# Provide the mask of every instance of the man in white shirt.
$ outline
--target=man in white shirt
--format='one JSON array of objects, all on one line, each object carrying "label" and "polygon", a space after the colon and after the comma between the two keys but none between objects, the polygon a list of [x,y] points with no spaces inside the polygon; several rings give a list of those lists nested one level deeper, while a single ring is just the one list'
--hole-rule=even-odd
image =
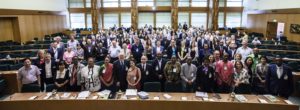
[{"label": "man in white shirt", "polygon": [[239,47],[236,52],[237,54],[241,54],[242,56],[242,61],[243,61],[251,54],[253,54],[253,50],[250,48],[248,46],[247,40],[243,40],[242,43],[242,47]]},{"label": "man in white shirt", "polygon": [[261,43],[256,36],[252,42],[253,45],[260,45]]},{"label": "man in white shirt", "polygon": [[96,65],[94,65],[94,58],[90,57],[89,59],[88,57],[88,65],[81,70],[81,90],[83,90],[95,92],[100,90],[101,88],[100,77],[99,70],[100,72],[100,67]]},{"label": "man in white shirt", "polygon": [[112,40],[112,45],[110,47],[108,52],[111,58],[111,62],[115,62],[114,61],[118,60],[118,55],[119,55],[121,51],[121,48],[118,44],[117,46],[117,42],[114,40],[113,42]]},{"label": "man in white shirt", "polygon": [[73,34],[72,36],[71,34],[70,39],[67,43],[67,46],[71,48],[72,50],[72,51],[76,52],[77,48],[78,43],[79,44],[78,40],[75,39]]}]

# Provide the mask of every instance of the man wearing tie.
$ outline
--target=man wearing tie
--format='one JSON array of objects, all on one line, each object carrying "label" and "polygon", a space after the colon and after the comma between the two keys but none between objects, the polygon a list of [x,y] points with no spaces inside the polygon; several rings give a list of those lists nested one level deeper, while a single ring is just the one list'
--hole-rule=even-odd
[{"label": "man wearing tie", "polygon": [[276,56],[275,60],[276,62],[276,64],[271,64],[269,67],[268,72],[266,76],[266,86],[268,93],[269,93],[276,96],[280,96],[286,98],[288,98],[293,92],[294,88],[293,81],[293,77],[291,69],[285,65],[283,65],[283,62],[281,57],[280,56]]},{"label": "man wearing tie", "polygon": [[124,53],[120,53],[119,55],[119,59],[113,63],[113,73],[114,75],[112,76],[115,76],[115,80],[117,88],[118,89],[124,92],[127,88],[127,81],[126,79],[129,66],[129,61],[125,60],[125,58]]},{"label": "man wearing tie", "polygon": [[141,90],[143,90],[144,83],[147,82],[152,82],[155,80],[153,79],[152,66],[149,64],[147,64],[147,60],[148,60],[146,56],[142,56],[141,61],[141,63],[137,65],[138,69],[139,67],[141,71],[141,82],[140,80],[141,84]]},{"label": "man wearing tie", "polygon": [[161,91],[164,91],[164,84],[166,79],[165,78],[163,70],[164,70],[165,65],[167,61],[166,60],[162,58],[162,53],[160,52],[158,52],[156,56],[156,58],[153,62],[152,64],[154,76],[154,78],[161,83]]}]

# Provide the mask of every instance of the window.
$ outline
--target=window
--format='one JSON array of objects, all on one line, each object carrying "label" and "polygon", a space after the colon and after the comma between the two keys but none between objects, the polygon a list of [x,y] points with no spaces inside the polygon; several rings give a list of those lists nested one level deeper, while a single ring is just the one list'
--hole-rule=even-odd
[{"label": "window", "polygon": [[193,7],[207,7],[207,0],[192,0],[191,5]]},{"label": "window", "polygon": [[72,13],[70,14],[71,24],[71,28],[85,28],[85,17],[84,13]]},{"label": "window", "polygon": [[154,6],[154,4],[153,0],[138,0],[138,6]]},{"label": "window", "polygon": [[84,4],[83,0],[69,0],[69,7],[72,8],[84,8]]},{"label": "window", "polygon": [[87,28],[92,28],[92,18],[91,14],[87,14]]},{"label": "window", "polygon": [[86,7],[91,7],[91,0],[86,0]]},{"label": "window", "polygon": [[242,7],[242,0],[227,0],[227,7]]},{"label": "window", "polygon": [[189,1],[190,0],[178,0],[178,7],[189,7],[189,3],[190,5]]},{"label": "window", "polygon": [[103,0],[103,7],[118,7],[118,3],[119,5],[118,1],[119,0]]},{"label": "window", "polygon": [[120,0],[121,4],[121,7],[131,7],[131,0]]},{"label": "window", "polygon": [[156,27],[160,27],[167,26],[165,27],[171,26],[171,13],[156,13]]},{"label": "window", "polygon": [[224,26],[224,12],[219,12],[218,19],[218,26],[219,28],[223,28]]},{"label": "window", "polygon": [[225,5],[225,0],[219,0],[219,7],[224,7]]},{"label": "window", "polygon": [[159,6],[171,6],[171,0],[156,0],[156,5]]},{"label": "window", "polygon": [[188,25],[189,23],[189,13],[185,12],[179,12],[178,15],[178,24],[179,24],[183,25],[185,21]]},{"label": "window", "polygon": [[226,26],[229,27],[240,27],[241,25],[241,17],[242,17],[241,13],[227,13],[226,18]]},{"label": "window", "polygon": [[206,29],[207,15],[207,13],[191,13],[191,25],[197,27],[205,26],[203,27]]},{"label": "window", "polygon": [[118,26],[119,22],[118,18],[119,18],[117,13],[111,13],[109,14],[104,14],[104,29],[108,29],[114,26],[114,25]]},{"label": "window", "polygon": [[138,25],[139,29],[141,27],[143,27],[147,24],[149,27],[150,25],[155,26],[153,25],[154,23],[154,17],[153,13],[139,13],[138,18]]},{"label": "window", "polygon": [[130,27],[131,27],[131,13],[121,13],[121,25],[122,25],[127,28]]}]

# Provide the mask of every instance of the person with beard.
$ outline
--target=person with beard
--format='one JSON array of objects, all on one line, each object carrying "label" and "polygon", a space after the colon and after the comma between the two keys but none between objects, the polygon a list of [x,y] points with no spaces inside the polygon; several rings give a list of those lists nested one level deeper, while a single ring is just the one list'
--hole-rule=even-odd
[{"label": "person with beard", "polygon": [[164,91],[164,84],[166,79],[165,78],[164,73],[164,69],[167,62],[163,57],[162,59],[162,54],[161,52],[157,52],[156,58],[153,62],[152,65],[153,69],[153,73],[155,74],[153,74],[155,79],[161,83],[161,91]]},{"label": "person with beard", "polygon": [[182,80],[183,90],[183,91],[188,92],[193,92],[195,89],[195,83],[197,71],[197,67],[193,64],[192,63],[192,57],[188,57],[187,60],[188,61],[181,66],[181,71],[180,75]]},{"label": "person with beard", "polygon": [[287,66],[283,64],[283,60],[282,59],[278,54],[275,59],[276,64],[271,64],[268,69],[268,72],[266,76],[266,86],[268,93],[269,93],[273,95],[282,97],[287,98],[293,93],[294,89],[293,81],[293,77],[291,69]]},{"label": "person with beard", "polygon": [[79,58],[80,57],[77,56],[73,57],[72,62],[72,63],[68,68],[69,72],[70,73],[68,73],[70,77],[70,82],[69,89],[67,90],[71,91],[78,92],[81,90],[81,71],[83,67],[84,69],[84,65],[80,63],[79,64],[79,60],[78,62]]}]

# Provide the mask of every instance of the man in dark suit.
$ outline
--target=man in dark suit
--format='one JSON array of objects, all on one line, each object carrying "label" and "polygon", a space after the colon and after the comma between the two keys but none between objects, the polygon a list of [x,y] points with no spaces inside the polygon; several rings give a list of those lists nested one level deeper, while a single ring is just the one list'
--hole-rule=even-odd
[{"label": "man in dark suit", "polygon": [[188,28],[188,26],[186,22],[184,22],[183,27],[184,30],[186,31]]},{"label": "man in dark suit", "polygon": [[215,78],[214,74],[215,72],[213,68],[214,67],[209,66],[209,59],[207,58],[205,58],[203,64],[204,65],[199,66],[197,70],[197,76],[196,80],[197,90],[205,92],[210,92],[210,93],[214,92],[215,82]]},{"label": "man in dark suit", "polygon": [[170,59],[171,59],[172,56],[176,56],[177,57],[178,48],[177,47],[175,43],[175,40],[171,40],[171,45],[167,48],[166,52],[167,50],[166,55],[167,53],[167,58]]},{"label": "man in dark suit", "polygon": [[229,56],[229,60],[234,60],[237,48],[236,50],[236,46],[237,47],[235,43],[232,42],[229,46],[229,47],[227,51],[227,52]]},{"label": "man in dark suit", "polygon": [[119,59],[113,63],[113,73],[115,77],[115,80],[114,80],[117,87],[116,90],[120,90],[124,92],[127,88],[128,83],[127,82],[126,77],[127,79],[127,74],[129,67],[129,61],[125,60],[125,56],[124,53],[120,53],[119,55]]},{"label": "man in dark suit", "polygon": [[269,93],[276,96],[280,96],[286,98],[288,98],[293,92],[294,88],[293,81],[293,77],[292,72],[290,68],[284,65],[283,64],[282,58],[280,56],[276,56],[275,60],[276,62],[276,64],[273,64],[269,66],[269,68],[268,72],[266,76],[266,87]]},{"label": "man in dark suit", "polygon": [[138,39],[133,40],[136,42],[132,45],[131,50],[131,52],[134,58],[137,62],[140,62],[140,60],[143,54],[144,50],[144,48],[142,44],[140,44],[140,40]]},{"label": "man in dark suit", "polygon": [[[41,63],[41,91],[44,91],[45,89],[44,83],[45,85],[46,83],[46,91],[52,91],[51,89],[55,88],[54,87],[54,80],[56,75],[55,74],[57,70],[57,67],[54,60],[52,58],[51,60],[51,55],[49,54],[48,53],[45,57],[45,61],[42,65]],[[51,86],[52,84],[52,88]]]},{"label": "man in dark suit", "polygon": [[139,67],[141,71],[141,82],[140,80],[141,84],[141,90],[144,90],[144,86],[143,88],[145,82],[152,82],[155,80],[153,79],[154,75],[153,77],[152,66],[149,64],[147,64],[147,60],[148,60],[146,56],[142,56],[141,61],[141,63],[137,65],[138,69]]},{"label": "man in dark suit", "polygon": [[57,48],[57,44],[58,46],[57,42],[53,42],[51,47],[50,48],[49,50],[48,48],[48,54],[49,52],[52,58],[53,58],[55,62],[59,62],[59,61],[63,60],[64,49],[63,51],[61,48]]},{"label": "man in dark suit", "polygon": [[97,53],[96,57],[98,61],[104,61],[104,60],[108,53],[108,51],[105,47],[104,48],[102,43],[101,43],[99,43],[96,48]]},{"label": "man in dark suit", "polygon": [[166,60],[162,58],[162,53],[160,52],[158,52],[156,56],[156,58],[153,62],[152,65],[153,71],[154,75],[153,73],[155,79],[161,83],[161,91],[164,91],[164,84],[166,79],[164,75],[164,71],[163,71],[165,66],[167,62]]},{"label": "man in dark suit", "polygon": [[81,42],[81,47],[83,48],[84,52],[84,56],[86,60],[90,57],[95,57],[96,55],[96,49],[94,45],[92,45],[91,39],[87,39],[87,44],[85,45],[84,46]]},{"label": "man in dark suit", "polygon": [[204,48],[204,44],[208,44],[209,47],[209,41],[207,40],[202,37],[201,36],[201,40],[200,38],[197,43],[198,47],[198,49],[203,49]]},{"label": "man in dark suit", "polygon": [[227,52],[227,48],[228,47],[224,46],[224,42],[222,39],[220,42],[219,40],[219,44],[215,47],[215,50],[219,50],[220,54],[221,57],[222,55],[223,57],[224,53],[229,53]]},{"label": "man in dark suit", "polygon": [[153,58],[156,57],[157,52],[162,52],[163,54],[164,50],[164,48],[165,47],[161,46],[161,41],[157,41],[156,44],[156,48],[155,46],[152,50],[152,54],[154,54],[152,56]]}]

